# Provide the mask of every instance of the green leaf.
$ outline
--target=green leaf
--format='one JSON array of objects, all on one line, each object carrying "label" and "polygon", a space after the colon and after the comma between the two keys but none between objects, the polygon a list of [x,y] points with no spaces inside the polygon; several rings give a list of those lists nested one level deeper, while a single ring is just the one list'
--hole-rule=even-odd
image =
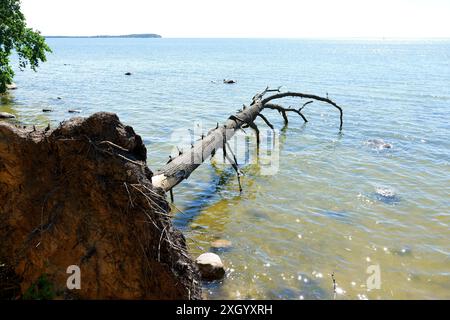
[{"label": "green leaf", "polygon": [[21,71],[28,66],[35,71],[39,66],[39,62],[46,62],[46,53],[51,51],[50,47],[46,44],[45,39],[39,32],[27,27],[24,15],[21,11],[20,0],[0,0],[0,94],[6,92],[7,84],[12,83],[14,73],[10,65],[9,56],[14,52],[18,53],[19,61],[19,67]]}]

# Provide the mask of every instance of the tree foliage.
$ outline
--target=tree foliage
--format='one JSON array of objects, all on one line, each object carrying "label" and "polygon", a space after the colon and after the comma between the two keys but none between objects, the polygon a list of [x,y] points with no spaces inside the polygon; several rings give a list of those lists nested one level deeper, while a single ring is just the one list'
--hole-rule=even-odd
[{"label": "tree foliage", "polygon": [[12,83],[14,72],[10,64],[10,56],[13,52],[17,53],[19,60],[19,69],[22,70],[28,66],[35,71],[40,62],[46,62],[46,52],[51,52],[51,50],[45,41],[45,39],[39,32],[27,27],[25,17],[21,11],[21,5],[20,0],[0,0],[0,93],[4,93],[7,89],[7,85]]}]

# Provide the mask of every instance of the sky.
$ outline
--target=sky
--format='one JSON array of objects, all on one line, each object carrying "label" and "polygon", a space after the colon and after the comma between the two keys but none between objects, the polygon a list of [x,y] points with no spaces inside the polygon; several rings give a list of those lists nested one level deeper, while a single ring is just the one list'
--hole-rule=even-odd
[{"label": "sky", "polygon": [[88,0],[22,0],[22,8],[29,26],[40,31],[45,35],[115,35],[137,33],[157,33],[164,37],[217,38],[227,37],[232,38],[258,37],[263,38],[450,38],[450,0],[269,0]]}]

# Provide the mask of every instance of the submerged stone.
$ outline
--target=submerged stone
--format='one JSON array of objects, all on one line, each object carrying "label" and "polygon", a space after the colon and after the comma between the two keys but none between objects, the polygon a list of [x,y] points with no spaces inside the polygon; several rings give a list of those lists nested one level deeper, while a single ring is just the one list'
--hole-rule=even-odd
[{"label": "submerged stone", "polygon": [[6,86],[8,90],[16,90],[18,88],[16,84],[14,83],[10,83],[12,84],[7,84]]},{"label": "submerged stone", "polygon": [[230,248],[232,246],[232,242],[228,240],[224,239],[219,239],[212,242],[211,243],[211,247],[216,248]]}]

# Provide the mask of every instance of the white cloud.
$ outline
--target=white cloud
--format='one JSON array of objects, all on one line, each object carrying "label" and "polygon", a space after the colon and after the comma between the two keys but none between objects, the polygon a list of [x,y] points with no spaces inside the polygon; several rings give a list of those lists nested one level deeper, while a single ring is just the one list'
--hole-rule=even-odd
[{"label": "white cloud", "polygon": [[317,37],[322,38],[377,37],[423,38],[428,37],[450,37],[450,0],[309,0],[257,0],[164,0],[158,1],[126,0],[22,0],[22,6],[29,25],[47,35],[86,35],[142,33],[157,33],[167,37]]}]

